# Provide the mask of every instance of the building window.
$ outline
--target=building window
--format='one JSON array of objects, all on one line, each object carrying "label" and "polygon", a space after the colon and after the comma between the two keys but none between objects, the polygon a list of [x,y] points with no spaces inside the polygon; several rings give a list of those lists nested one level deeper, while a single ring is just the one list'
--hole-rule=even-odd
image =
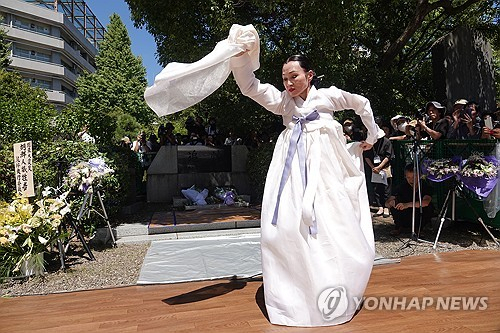
[{"label": "building window", "polygon": [[51,62],[51,55],[46,53],[40,52],[41,51],[30,50],[18,47],[14,47],[13,55],[25,58],[27,58],[39,61],[46,62]]},{"label": "building window", "polygon": [[49,35],[50,33],[50,28],[49,26],[41,25],[37,23],[26,20],[16,17],[13,24],[16,27],[20,28],[37,32],[42,34],[46,34]]},{"label": "building window", "polygon": [[45,62],[49,62],[51,61],[51,57],[50,54],[43,53],[39,52],[36,52],[35,58],[36,60]]},{"label": "building window", "polygon": [[52,82],[48,80],[45,80],[37,78],[28,78],[24,77],[23,80],[30,84],[33,87],[38,87],[47,90],[51,90],[52,88]]},{"label": "building window", "polygon": [[30,23],[28,21],[22,20],[16,17],[14,20],[14,26],[17,27],[25,29],[30,29]]},{"label": "building window", "polygon": [[46,26],[42,26],[36,25],[35,30],[36,32],[48,35],[50,34],[50,31],[49,27]]},{"label": "building window", "polygon": [[31,57],[30,53],[31,54],[30,50],[20,48],[16,47],[15,47],[13,51],[13,55],[25,58],[29,58]]},{"label": "building window", "polygon": [[68,95],[74,98],[76,97],[76,94],[74,89],[68,88],[65,86],[63,84],[61,88],[62,92],[63,92]]}]

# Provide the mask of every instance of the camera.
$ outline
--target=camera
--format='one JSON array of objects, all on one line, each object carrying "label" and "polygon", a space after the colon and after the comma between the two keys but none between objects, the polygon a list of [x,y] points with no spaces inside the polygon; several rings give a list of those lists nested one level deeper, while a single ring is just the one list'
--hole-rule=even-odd
[{"label": "camera", "polygon": [[467,115],[470,118],[472,118],[472,113],[471,109],[467,107],[467,108],[462,109],[460,112],[460,118],[467,119]]},{"label": "camera", "polygon": [[415,119],[420,120],[424,120],[422,121],[427,122],[429,119],[429,117],[427,113],[425,108],[421,108],[416,111],[414,117],[415,115]]}]

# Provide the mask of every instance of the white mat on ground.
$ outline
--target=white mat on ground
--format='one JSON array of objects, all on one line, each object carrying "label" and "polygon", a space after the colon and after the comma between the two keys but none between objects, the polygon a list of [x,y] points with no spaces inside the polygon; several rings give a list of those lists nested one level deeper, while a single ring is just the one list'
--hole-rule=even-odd
[{"label": "white mat on ground", "polygon": [[234,276],[243,277],[250,277],[261,273],[260,235],[249,235],[245,236],[233,236],[157,241],[152,242],[144,261],[137,284],[171,283],[214,279]]},{"label": "white mat on ground", "polygon": [[[157,241],[152,242],[144,261],[137,284],[144,284],[175,283],[182,282],[208,280],[235,276],[244,278],[257,275],[262,272],[261,267],[260,235],[254,235],[229,236]],[[377,265],[400,262],[400,259],[387,259],[377,254],[373,265]]]}]

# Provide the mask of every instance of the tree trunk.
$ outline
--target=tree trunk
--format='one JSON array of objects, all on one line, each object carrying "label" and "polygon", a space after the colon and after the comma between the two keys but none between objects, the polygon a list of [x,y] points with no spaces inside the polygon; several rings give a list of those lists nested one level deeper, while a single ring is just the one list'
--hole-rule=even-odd
[{"label": "tree trunk", "polygon": [[455,7],[454,8],[451,0],[443,0],[431,3],[427,0],[417,0],[416,9],[416,13],[412,20],[408,24],[401,36],[388,47],[383,56],[380,63],[381,67],[385,69],[390,67],[394,60],[415,33],[421,26],[426,16],[433,11],[439,8],[443,8],[446,15],[455,15],[463,11],[475,3],[476,3],[482,0],[469,0],[459,6]]}]

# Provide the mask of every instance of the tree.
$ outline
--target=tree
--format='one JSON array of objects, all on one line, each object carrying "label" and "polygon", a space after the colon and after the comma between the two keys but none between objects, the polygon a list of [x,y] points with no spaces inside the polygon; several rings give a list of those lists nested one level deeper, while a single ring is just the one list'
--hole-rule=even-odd
[{"label": "tree", "polygon": [[[427,100],[433,99],[432,72],[430,57],[432,46],[437,40],[461,25],[466,24],[479,30],[492,41],[497,40],[500,33],[498,23],[499,9],[494,0],[382,0],[345,1],[341,0],[310,0],[306,2],[295,0],[270,0],[168,1],[126,0],[136,25],[145,27],[156,38],[158,60],[164,65],[171,61],[192,62],[209,53],[219,40],[225,39],[232,23],[253,24],[259,32],[261,39],[261,67],[257,75],[263,80],[281,86],[281,75],[280,70],[282,62],[291,54],[300,53],[307,55],[314,61],[317,74],[324,74],[323,86],[335,85],[340,88],[367,96],[378,114],[389,116],[399,113],[411,114]],[[246,115],[256,115],[256,104],[239,98],[234,84],[228,82],[224,87],[202,103],[200,108],[212,110],[228,107],[236,110],[246,127],[253,126],[255,119],[246,122]],[[257,118],[267,120],[267,116],[258,115]]]},{"label": "tree", "polygon": [[8,72],[4,70],[0,70],[0,110],[2,110],[2,115],[0,118],[0,141],[2,145],[8,146],[14,143],[31,140],[35,146],[45,141],[51,140],[53,135],[53,130],[51,126],[51,122],[56,112],[54,107],[48,103],[46,94],[41,88],[33,88],[27,83],[16,73]]},{"label": "tree", "polygon": [[[143,96],[144,91],[147,85],[146,70],[142,63],[142,59],[133,55],[131,49],[131,42],[125,26],[117,14],[112,14],[104,39],[99,45],[99,52],[96,58],[96,65],[97,69],[95,73],[86,73],[78,79],[77,84],[79,96],[75,102],[82,111],[86,122],[92,135],[96,136],[101,143],[119,140],[122,133],[115,133],[119,123],[136,121],[144,125],[149,123],[154,114],[145,103]],[[126,116],[127,120],[119,119]]]},{"label": "tree", "polygon": [[6,40],[6,34],[4,30],[0,28],[0,69],[4,69],[8,67],[11,61],[9,55],[10,44]]},{"label": "tree", "polygon": [[405,46],[409,43],[411,38],[423,27],[426,17],[433,12],[438,12],[432,16],[434,16],[432,22],[439,21],[453,16],[457,16],[465,12],[468,8],[483,0],[468,0],[464,2],[445,0],[431,2],[428,0],[417,0],[412,16],[408,18],[408,22],[404,30],[398,38],[392,41],[384,52],[381,61],[382,67],[388,67],[391,63],[403,50]]}]

